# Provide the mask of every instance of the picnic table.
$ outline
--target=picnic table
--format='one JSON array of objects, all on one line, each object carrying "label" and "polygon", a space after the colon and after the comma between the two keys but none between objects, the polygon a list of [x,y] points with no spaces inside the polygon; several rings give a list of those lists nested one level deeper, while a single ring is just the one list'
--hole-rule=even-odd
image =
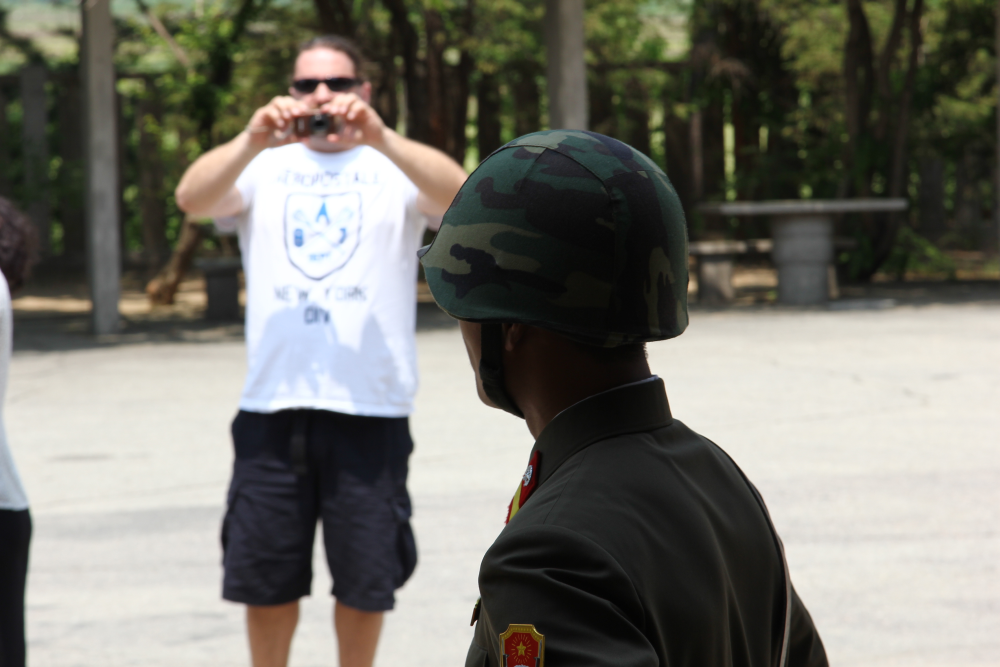
[{"label": "picnic table", "polygon": [[[867,199],[826,200],[740,201],[702,204],[697,207],[700,212],[711,215],[734,216],[768,216],[771,221],[772,237],[769,249],[778,273],[778,301],[785,304],[802,305],[823,304],[829,300],[831,267],[834,257],[835,241],[833,235],[834,217],[845,213],[899,212],[907,209],[909,203],[904,199]],[[692,254],[699,256],[699,280],[702,275],[701,263],[705,262],[709,290],[719,291],[723,299],[732,299],[731,282],[727,292],[718,286],[725,272],[731,277],[733,256],[751,251],[764,252],[766,238],[752,241],[709,241],[692,243]],[[709,244],[719,244],[717,248]]]}]

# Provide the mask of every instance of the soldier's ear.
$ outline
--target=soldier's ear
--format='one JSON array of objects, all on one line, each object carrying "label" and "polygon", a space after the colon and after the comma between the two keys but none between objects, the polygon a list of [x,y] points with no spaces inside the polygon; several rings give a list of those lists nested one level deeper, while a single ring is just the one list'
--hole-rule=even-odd
[{"label": "soldier's ear", "polygon": [[526,325],[515,323],[506,323],[502,325],[503,327],[503,337],[504,349],[509,352],[513,351],[519,346],[523,339],[526,331]]}]

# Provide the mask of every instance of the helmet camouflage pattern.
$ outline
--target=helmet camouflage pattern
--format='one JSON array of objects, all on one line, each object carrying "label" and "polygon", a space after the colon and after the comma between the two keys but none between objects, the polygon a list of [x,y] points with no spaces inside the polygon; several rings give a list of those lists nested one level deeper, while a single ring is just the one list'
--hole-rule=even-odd
[{"label": "helmet camouflage pattern", "polygon": [[687,324],[687,237],[685,219],[678,196],[664,172],[644,154],[612,138],[586,131],[552,130],[524,135],[490,154],[465,183],[445,215],[436,238],[420,258],[435,301],[457,319],[486,322],[520,322],[556,331],[581,342],[608,347],[671,338],[683,332]]}]

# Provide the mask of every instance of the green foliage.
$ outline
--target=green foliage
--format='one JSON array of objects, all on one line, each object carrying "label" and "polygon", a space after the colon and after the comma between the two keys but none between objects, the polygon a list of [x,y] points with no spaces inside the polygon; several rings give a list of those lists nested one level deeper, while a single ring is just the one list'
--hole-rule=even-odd
[{"label": "green foliage", "polygon": [[[586,0],[586,31],[591,127],[638,147],[667,168],[688,208],[694,203],[689,136],[692,118],[702,122],[704,174],[701,198],[833,198],[857,192],[858,177],[875,196],[888,192],[890,154],[883,145],[864,138],[853,165],[845,155],[848,137],[843,66],[848,20],[844,0]],[[125,12],[116,4],[116,62],[120,78],[124,237],[129,251],[144,252],[143,207],[151,193],[162,202],[168,240],[175,241],[183,218],[171,195],[182,173],[201,153],[239,134],[255,109],[286,90],[298,43],[320,32],[319,0],[169,0],[146,7],[141,0]],[[434,56],[445,70],[436,107],[457,128],[448,139],[474,166],[484,103],[474,98],[465,109],[462,96],[477,97],[480,82],[494,86],[500,142],[546,126],[544,0],[357,0],[326,2],[347,9],[349,16],[340,16],[370,57],[378,107],[392,124],[416,126],[405,101],[408,92],[399,18],[417,35],[415,71],[424,78]],[[990,0],[927,0],[921,25],[923,39],[908,126],[910,224],[919,220],[923,185],[915,175],[922,159],[944,160],[946,229],[936,235],[903,226],[885,266],[896,273],[945,263],[932,241],[943,247],[979,248],[986,242],[995,194],[991,172],[996,141],[995,3]],[[72,233],[72,208],[82,206],[82,164],[66,155],[58,109],[66,100],[53,77],[50,142],[55,251],[70,250],[81,237]],[[56,56],[35,34],[12,28],[6,10],[0,10],[0,68],[10,73],[26,62],[48,60],[54,76],[77,77],[75,59]],[[0,179],[16,197],[24,198],[20,137],[20,108],[13,79],[4,84],[6,121]],[[848,220],[843,231],[860,239],[857,249],[843,256],[845,271],[861,277],[880,254],[873,228]],[[863,4],[877,52],[886,41],[893,14],[893,0],[866,0]],[[754,236],[767,233],[764,227],[744,223],[697,231]],[[900,91],[908,43],[903,39],[889,86]],[[153,29],[147,11],[159,18],[175,45]],[[75,37],[61,24],[52,34],[64,40]],[[728,157],[723,149],[723,131],[734,139]],[[872,120],[888,112],[875,105]]]},{"label": "green foliage", "polygon": [[882,266],[883,271],[895,276],[897,280],[903,280],[908,272],[926,275],[945,275],[953,279],[957,268],[955,261],[946,254],[934,244],[907,227],[903,227],[897,237],[896,242],[889,257]]}]

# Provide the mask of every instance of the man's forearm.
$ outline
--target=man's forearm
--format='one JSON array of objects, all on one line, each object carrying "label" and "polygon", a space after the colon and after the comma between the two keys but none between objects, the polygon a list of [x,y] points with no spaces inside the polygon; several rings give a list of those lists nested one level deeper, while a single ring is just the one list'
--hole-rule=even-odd
[{"label": "man's forearm", "polygon": [[394,131],[387,128],[384,133],[384,140],[374,147],[387,156],[417,187],[425,196],[444,209],[449,206],[467,177],[463,168],[455,161],[440,150],[403,137]]},{"label": "man's forearm", "polygon": [[245,131],[229,142],[211,150],[200,157],[186,170],[179,183],[175,193],[178,206],[184,211],[195,215],[208,213],[232,189],[240,175],[249,163],[264,149],[251,144],[248,135]]}]

